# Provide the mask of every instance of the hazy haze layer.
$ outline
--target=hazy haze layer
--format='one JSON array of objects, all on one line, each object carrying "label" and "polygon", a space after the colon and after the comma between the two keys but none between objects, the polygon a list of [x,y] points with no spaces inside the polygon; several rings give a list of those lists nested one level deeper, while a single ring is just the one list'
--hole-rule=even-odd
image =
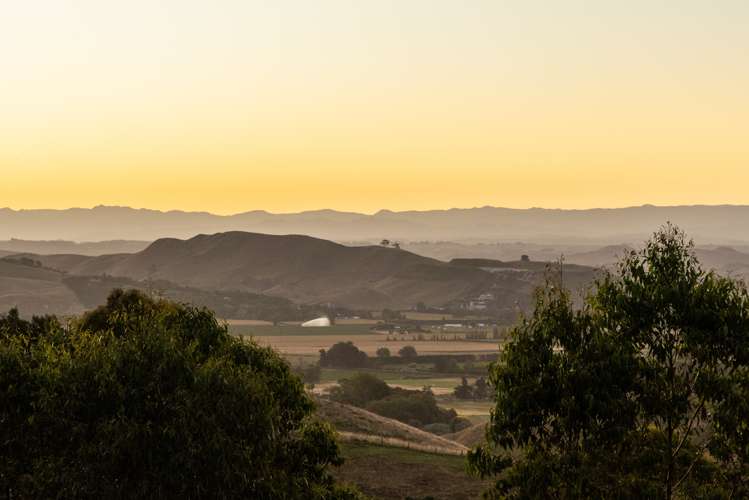
[{"label": "hazy haze layer", "polygon": [[518,241],[550,243],[639,244],[668,221],[678,225],[699,244],[740,244],[749,242],[749,206],[700,206],[666,207],[643,206],[621,209],[564,210],[530,209],[524,210],[489,207],[466,209],[397,212],[384,210],[372,215],[326,210],[289,214],[273,214],[263,211],[248,212],[229,216],[221,216],[203,212],[163,212],[122,207],[97,207],[93,209],[45,210],[21,210],[0,209],[0,239],[97,241],[110,240],[153,240],[164,237],[188,238],[202,233],[209,234],[227,231],[246,231],[271,234],[303,234],[342,242],[367,241],[378,242],[383,238],[411,241],[436,240]]}]

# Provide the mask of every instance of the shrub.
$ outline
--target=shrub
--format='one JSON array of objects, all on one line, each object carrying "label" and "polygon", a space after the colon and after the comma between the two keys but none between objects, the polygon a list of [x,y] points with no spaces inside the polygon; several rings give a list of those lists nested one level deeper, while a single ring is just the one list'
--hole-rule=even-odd
[{"label": "shrub", "polygon": [[398,351],[399,356],[405,358],[415,358],[417,357],[417,353],[416,349],[412,346],[411,345],[407,345],[403,347]]},{"label": "shrub", "polygon": [[388,347],[381,347],[377,349],[376,353],[377,357],[382,358],[386,358],[391,356],[391,353]]},{"label": "shrub", "polygon": [[358,349],[351,341],[339,342],[333,345],[328,351],[320,350],[320,366],[325,367],[350,368],[358,368],[365,367],[368,363],[368,357],[366,353]]},{"label": "shrub", "polygon": [[434,397],[430,392],[410,391],[395,389],[392,394],[382,399],[372,401],[365,405],[365,409],[377,414],[419,427],[429,424],[436,423],[450,424],[457,416],[454,410],[445,410],[438,406]]},{"label": "shrub", "polygon": [[474,399],[474,389],[468,382],[467,377],[462,377],[461,384],[455,387],[453,395],[458,399],[465,400]]},{"label": "shrub", "polygon": [[304,366],[300,365],[294,368],[294,373],[301,378],[302,381],[306,384],[315,384],[320,381],[321,369],[319,363],[314,363],[316,364]]},{"label": "shrub", "polygon": [[398,311],[391,310],[387,308],[382,310],[381,317],[383,321],[390,321],[399,320],[404,318],[403,314]]},{"label": "shrub", "polygon": [[358,406],[363,406],[372,401],[384,398],[390,395],[392,391],[388,384],[373,375],[365,373],[359,373],[350,378],[340,380],[339,385],[333,388],[330,392],[330,398],[337,401]]}]

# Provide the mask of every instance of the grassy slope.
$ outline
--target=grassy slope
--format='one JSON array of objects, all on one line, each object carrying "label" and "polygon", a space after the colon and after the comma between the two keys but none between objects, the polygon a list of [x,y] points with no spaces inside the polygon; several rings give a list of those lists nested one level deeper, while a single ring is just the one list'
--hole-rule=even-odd
[{"label": "grassy slope", "polygon": [[339,480],[355,484],[366,494],[377,499],[402,499],[408,497],[418,498],[431,497],[438,499],[452,499],[457,500],[479,498],[482,491],[488,487],[488,482],[469,476],[465,471],[466,464],[465,457],[432,454],[412,450],[355,443],[343,443],[341,448],[346,462],[333,472]]},{"label": "grassy slope", "polygon": [[383,440],[395,446],[406,447],[415,447],[447,454],[459,454],[464,453],[468,450],[462,445],[389,418],[380,416],[360,408],[327,400],[322,398],[317,398],[317,415],[322,419],[330,423],[339,431],[345,434],[342,436],[348,440],[356,440],[356,437],[372,436]]},{"label": "grassy slope", "polygon": [[458,432],[450,434],[446,434],[444,437],[462,444],[468,447],[473,447],[485,442],[486,423],[479,423]]},{"label": "grassy slope", "polygon": [[64,315],[80,313],[84,308],[73,292],[62,283],[62,275],[58,272],[49,269],[28,266],[10,261],[0,260],[0,314],[13,307],[18,307],[22,315],[43,314],[60,314]]}]

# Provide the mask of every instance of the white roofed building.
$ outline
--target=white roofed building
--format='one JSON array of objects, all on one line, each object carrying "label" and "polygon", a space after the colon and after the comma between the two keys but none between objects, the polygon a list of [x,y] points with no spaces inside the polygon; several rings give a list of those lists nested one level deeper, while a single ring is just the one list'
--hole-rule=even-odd
[{"label": "white roofed building", "polygon": [[331,320],[327,317],[321,317],[302,323],[301,327],[327,327],[331,326]]}]

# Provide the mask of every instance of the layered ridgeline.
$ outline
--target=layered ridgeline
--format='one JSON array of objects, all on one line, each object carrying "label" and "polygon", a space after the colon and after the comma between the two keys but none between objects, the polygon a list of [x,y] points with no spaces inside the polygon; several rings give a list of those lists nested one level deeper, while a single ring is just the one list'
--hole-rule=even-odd
[{"label": "layered ridgeline", "polygon": [[[550,274],[559,273],[555,263],[537,261],[533,252],[530,261],[486,259],[504,247],[489,245],[461,245],[459,254],[485,258],[459,258],[446,262],[392,247],[376,246],[348,246],[306,236],[229,232],[210,235],[201,235],[185,240],[168,238],[157,240],[139,252],[92,256],[69,254],[0,253],[0,306],[6,309],[17,305],[25,314],[40,313],[75,314],[101,302],[112,288],[119,287],[154,291],[173,299],[210,307],[223,317],[277,320],[304,319],[315,312],[306,306],[331,304],[354,309],[411,308],[420,302],[430,307],[473,308],[501,319],[514,320],[519,310],[530,310],[534,290]],[[611,266],[629,250],[629,246],[617,245],[576,253],[565,253],[564,285],[576,292],[592,283],[598,267]],[[744,279],[749,278],[749,254],[727,247],[696,248],[696,255],[704,265],[721,273]],[[456,248],[454,244],[445,243],[445,257]],[[562,254],[544,246],[549,256]]]},{"label": "layered ridgeline", "polygon": [[188,238],[200,233],[213,233],[239,230],[275,234],[305,234],[337,241],[376,240],[383,238],[416,241],[429,240],[534,241],[548,243],[573,243],[590,242],[598,245],[641,242],[667,221],[677,224],[699,243],[738,245],[749,243],[749,206],[690,206],[658,207],[647,205],[638,207],[582,210],[532,209],[513,209],[494,207],[422,211],[397,212],[385,210],[372,214],[320,210],[288,214],[274,214],[263,211],[254,211],[224,216],[204,212],[160,211],[119,207],[97,207],[92,209],[44,210],[22,210],[0,209],[0,239],[18,238],[30,240],[67,239],[75,241],[130,240],[152,241],[162,237]]},{"label": "layered ridgeline", "polygon": [[479,292],[490,285],[491,275],[478,269],[455,266],[398,249],[376,246],[350,247],[311,237],[294,235],[282,236],[237,232],[200,235],[187,240],[169,239],[157,240],[144,250],[133,254],[119,254],[88,258],[61,256],[37,256],[45,266],[58,269],[70,276],[110,276],[142,281],[163,280],[183,286],[204,290],[249,292],[285,298],[298,303],[329,303],[356,308],[410,307],[419,302],[439,305]]},{"label": "layered ridgeline", "polygon": [[[300,305],[330,304],[354,309],[411,308],[420,303],[433,307],[468,307],[482,295],[483,307],[516,316],[518,308],[530,307],[533,290],[551,270],[548,264],[534,262],[491,263],[466,261],[444,262],[392,247],[376,246],[348,246],[306,236],[278,236],[252,233],[230,232],[211,235],[200,235],[187,240],[159,239],[138,253],[97,256],[17,254],[4,257],[0,269],[0,306],[7,308],[19,304],[25,313],[38,312],[73,313],[99,303],[113,287],[154,290],[168,297],[211,307],[222,317],[292,320],[306,311]],[[574,286],[581,286],[593,280],[594,268],[577,266]],[[278,310],[269,317],[268,308]]]},{"label": "layered ridgeline", "polygon": [[487,286],[490,276],[481,270],[461,268],[392,248],[374,247],[349,247],[305,236],[277,236],[234,232],[212,235],[201,235],[187,240],[159,239],[140,252],[99,256],[14,254],[4,257],[0,265],[0,307],[18,306],[25,312],[72,314],[97,304],[111,287],[150,288],[174,297],[211,306],[230,316],[254,317],[257,311],[250,310],[222,311],[221,303],[254,304],[263,299],[289,302],[289,314],[283,319],[293,319],[291,303],[310,304],[331,303],[352,307],[408,307],[420,301],[432,304],[441,304],[479,291]]}]

